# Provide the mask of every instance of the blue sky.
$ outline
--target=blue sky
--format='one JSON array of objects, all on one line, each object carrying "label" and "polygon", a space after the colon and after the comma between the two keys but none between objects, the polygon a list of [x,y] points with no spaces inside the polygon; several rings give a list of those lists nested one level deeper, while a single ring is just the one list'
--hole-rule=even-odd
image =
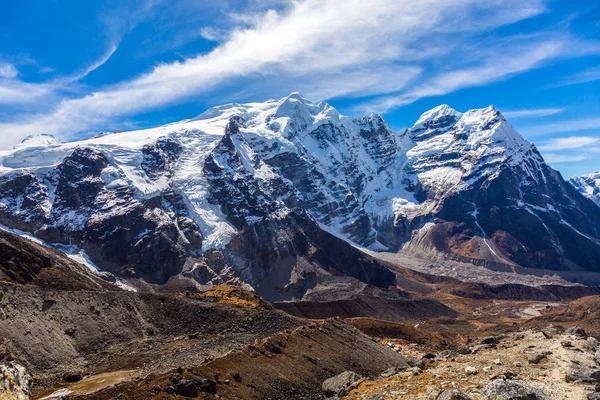
[{"label": "blue sky", "polygon": [[412,125],[422,112],[445,102],[459,111],[495,105],[524,136],[536,144],[548,162],[567,177],[600,170],[600,4],[596,1],[530,0],[303,0],[293,1],[260,0],[204,2],[189,0],[72,1],[0,0],[0,149],[7,149],[28,134],[50,133],[69,141],[103,131],[153,126],[195,116],[210,106],[236,101],[261,101],[298,91],[311,100],[327,100],[346,114],[359,116],[369,112],[381,112],[395,130]]}]

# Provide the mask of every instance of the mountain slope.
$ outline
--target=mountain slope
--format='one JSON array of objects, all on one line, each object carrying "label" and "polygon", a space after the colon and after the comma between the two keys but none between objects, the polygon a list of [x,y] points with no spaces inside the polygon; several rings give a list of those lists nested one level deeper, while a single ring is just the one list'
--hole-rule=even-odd
[{"label": "mountain slope", "polygon": [[493,107],[460,113],[445,105],[426,112],[412,128],[393,133],[381,116],[373,114],[359,119],[343,116],[326,103],[311,103],[296,92],[278,101],[217,106],[193,119],[148,130],[107,134],[79,142],[41,146],[31,138],[13,151],[0,153],[0,224],[35,234],[47,242],[79,245],[99,267],[125,278],[138,278],[149,283],[173,285],[185,278],[195,286],[211,283],[245,282],[269,300],[290,300],[322,286],[342,285],[352,289],[367,283],[384,288],[395,284],[395,277],[380,262],[354,248],[354,244],[376,251],[435,252],[476,260],[541,269],[600,271],[600,211],[546,164],[533,145],[522,138]]},{"label": "mountain slope", "polygon": [[600,207],[600,172],[596,172],[598,173],[594,173],[580,177],[572,177],[569,181],[576,189],[586,197],[595,202]]}]

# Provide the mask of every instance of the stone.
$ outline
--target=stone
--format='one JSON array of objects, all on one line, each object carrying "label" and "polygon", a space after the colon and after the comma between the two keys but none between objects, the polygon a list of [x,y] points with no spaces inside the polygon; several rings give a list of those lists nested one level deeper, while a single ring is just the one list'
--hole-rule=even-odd
[{"label": "stone", "polygon": [[465,369],[466,376],[467,375],[474,375],[478,374],[478,370],[474,367],[470,366],[466,366]]},{"label": "stone", "polygon": [[528,357],[528,362],[531,364],[539,364],[542,360],[546,359],[548,355],[552,354],[552,352],[542,352],[544,353],[539,353]]},{"label": "stone", "polygon": [[588,370],[574,370],[569,373],[565,374],[565,381],[570,382],[580,381],[586,383],[600,383],[600,369],[592,369]]},{"label": "stone", "polygon": [[195,383],[198,389],[203,392],[211,394],[215,394],[217,391],[217,383],[215,380],[211,379],[196,379]]},{"label": "stone", "polygon": [[235,381],[239,383],[242,382],[242,378],[239,372],[233,371],[234,372],[230,372],[229,374]]},{"label": "stone", "polygon": [[405,369],[403,368],[395,367],[391,367],[381,373],[381,377],[384,378],[388,378],[395,375],[399,372]]},{"label": "stone", "polygon": [[510,380],[497,379],[485,386],[482,391],[490,400],[550,400],[542,391],[538,389],[525,384]]},{"label": "stone", "polygon": [[351,390],[356,387],[366,379],[352,371],[345,371],[340,374],[330,378],[324,381],[322,385],[322,389],[327,396],[336,396],[340,397],[345,395]]},{"label": "stone", "polygon": [[194,398],[199,396],[198,395],[198,391],[194,382],[190,380],[184,379],[178,383],[176,390],[176,393],[181,396]]},{"label": "stone", "polygon": [[596,363],[600,364],[600,349],[598,349],[595,353],[594,358],[596,362]]},{"label": "stone", "polygon": [[486,345],[493,344],[499,344],[502,338],[501,336],[487,336],[480,339],[479,344],[488,344]]},{"label": "stone", "polygon": [[494,364],[498,366],[502,365],[502,361],[501,363],[500,359],[495,359],[493,362]]},{"label": "stone", "polygon": [[438,396],[437,400],[471,400],[471,398],[462,392],[456,389],[451,389],[443,392]]}]

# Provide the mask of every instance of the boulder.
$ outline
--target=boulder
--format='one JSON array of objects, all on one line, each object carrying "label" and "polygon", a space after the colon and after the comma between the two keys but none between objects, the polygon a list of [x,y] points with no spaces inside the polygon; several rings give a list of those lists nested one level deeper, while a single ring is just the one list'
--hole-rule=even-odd
[{"label": "boulder", "polygon": [[198,391],[194,382],[190,380],[183,379],[177,384],[176,393],[181,396],[193,398],[198,397]]},{"label": "boulder", "polygon": [[497,379],[483,388],[483,392],[489,400],[549,400],[549,398],[540,390],[525,384],[510,380]]},{"label": "boulder", "polygon": [[357,387],[362,382],[366,380],[365,378],[359,375],[352,371],[345,371],[340,374],[328,379],[323,382],[322,387],[323,390],[327,396],[336,396],[340,397],[345,395],[351,390]]},{"label": "boulder", "polygon": [[571,326],[573,327],[570,327],[564,332],[569,335],[573,335],[580,338],[587,338],[587,335],[584,329],[580,327],[576,326]]}]

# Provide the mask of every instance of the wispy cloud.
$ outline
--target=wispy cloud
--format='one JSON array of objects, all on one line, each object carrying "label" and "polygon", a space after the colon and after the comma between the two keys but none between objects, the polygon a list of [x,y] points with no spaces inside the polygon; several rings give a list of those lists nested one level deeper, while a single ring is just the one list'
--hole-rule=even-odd
[{"label": "wispy cloud", "polygon": [[577,149],[596,144],[600,144],[600,138],[593,137],[587,136],[573,136],[569,137],[556,138],[546,142],[538,147],[539,150],[544,151],[549,151],[566,150]]},{"label": "wispy cloud", "polygon": [[527,136],[531,136],[548,135],[567,132],[577,132],[600,128],[600,118],[582,118],[578,119],[566,120],[554,123],[538,125],[521,128],[520,132]]},{"label": "wispy cloud", "polygon": [[550,85],[550,87],[557,87],[573,85],[587,83],[600,80],[600,67],[596,68],[585,71],[575,74],[569,76],[558,82],[554,84]]},{"label": "wispy cloud", "polygon": [[557,114],[562,112],[566,109],[562,108],[540,108],[536,109],[532,109],[512,110],[502,111],[502,113],[505,117],[509,119],[530,118],[536,118],[549,116]]},{"label": "wispy cloud", "polygon": [[552,153],[545,153],[544,156],[545,161],[549,163],[565,163],[580,162],[585,160],[589,157],[586,155],[568,155]]}]

